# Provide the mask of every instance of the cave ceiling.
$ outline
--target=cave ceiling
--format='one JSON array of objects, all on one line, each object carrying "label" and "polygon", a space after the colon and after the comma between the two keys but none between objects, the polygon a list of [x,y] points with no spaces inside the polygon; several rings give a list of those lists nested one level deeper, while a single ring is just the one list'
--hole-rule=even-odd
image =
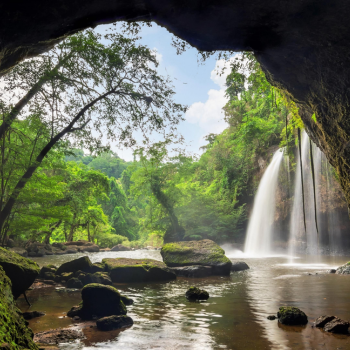
[{"label": "cave ceiling", "polygon": [[[40,54],[65,37],[82,29],[116,21],[152,21],[162,26],[199,49],[209,51],[220,50],[253,51],[258,59],[271,83],[288,92],[300,108],[300,113],[308,133],[325,154],[337,171],[348,202],[350,204],[350,80],[350,1],[343,0],[181,0],[102,0],[6,1],[2,0],[0,4],[1,23],[0,28],[0,75],[4,74],[22,59]],[[311,117],[315,113],[316,123]]]}]

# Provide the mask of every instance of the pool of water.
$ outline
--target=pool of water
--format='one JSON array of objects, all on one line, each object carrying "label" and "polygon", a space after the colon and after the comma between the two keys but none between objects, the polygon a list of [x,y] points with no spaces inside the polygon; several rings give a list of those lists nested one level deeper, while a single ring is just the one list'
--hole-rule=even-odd
[{"label": "pool of water", "polygon": [[[243,350],[258,349],[311,349],[350,349],[350,337],[330,334],[312,327],[312,323],[319,315],[330,314],[350,321],[350,276],[328,274],[328,270],[349,261],[350,257],[303,257],[290,261],[289,257],[282,256],[263,258],[250,258],[235,254],[227,254],[232,261],[245,260],[252,269],[232,274],[228,277],[213,277],[198,279],[179,278],[175,281],[166,283],[130,284],[114,284],[122,293],[134,299],[134,305],[128,307],[128,315],[134,319],[134,326],[122,331],[100,332],[94,328],[84,329],[87,339],[81,342],[61,347],[68,349],[191,349],[232,349]],[[56,291],[54,287],[37,289],[27,293],[33,305],[30,310],[44,311],[47,315],[30,321],[30,327],[36,332],[71,325],[73,321],[64,315],[70,308],[80,302],[80,292],[69,293]],[[277,321],[269,321],[266,317],[277,312],[279,307],[285,305],[299,307],[309,316],[309,323],[304,327],[289,327],[280,325]],[[107,257],[150,258],[161,260],[160,251],[133,251],[131,252],[109,252],[88,254],[92,261],[97,262]],[[192,285],[205,289],[210,293],[209,301],[201,303],[189,303],[184,296],[187,288]],[[86,254],[73,254],[75,255],[51,256],[35,259],[41,266],[50,263],[58,265]],[[20,308],[25,312],[29,309],[21,297],[18,302]]]}]

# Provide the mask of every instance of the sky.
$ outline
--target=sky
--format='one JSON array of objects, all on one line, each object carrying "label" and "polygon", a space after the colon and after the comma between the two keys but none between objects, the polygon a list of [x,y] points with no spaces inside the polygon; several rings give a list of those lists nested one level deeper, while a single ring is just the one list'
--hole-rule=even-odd
[{"label": "sky", "polygon": [[[141,38],[140,42],[148,47],[157,51],[157,57],[160,63],[158,69],[159,73],[170,77],[173,83],[176,94],[174,98],[176,102],[189,106],[189,108],[185,115],[185,120],[178,126],[178,130],[185,140],[186,151],[193,154],[201,154],[200,147],[206,144],[204,137],[210,133],[221,133],[227,126],[222,109],[227,100],[225,96],[225,75],[218,76],[216,67],[223,67],[224,61],[217,61],[213,56],[207,59],[204,64],[199,62],[196,48],[190,48],[180,55],[176,55],[176,49],[171,45],[172,39],[172,34],[165,29],[153,23],[152,27],[144,26],[142,30],[139,34]],[[122,158],[128,161],[133,160],[132,149],[119,149],[112,145],[112,149]],[[114,25],[104,25],[97,28],[100,33],[105,33]]]}]

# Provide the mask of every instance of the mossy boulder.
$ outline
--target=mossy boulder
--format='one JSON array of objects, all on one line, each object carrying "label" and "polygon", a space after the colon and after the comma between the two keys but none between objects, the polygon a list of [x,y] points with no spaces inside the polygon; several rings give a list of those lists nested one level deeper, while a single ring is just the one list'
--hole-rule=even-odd
[{"label": "mossy boulder", "polygon": [[125,315],[114,315],[112,316],[104,317],[97,320],[96,323],[98,329],[102,331],[109,331],[122,328],[129,327],[133,325],[133,321],[132,318]]},{"label": "mossy boulder", "polygon": [[72,308],[67,314],[70,317],[78,316],[84,319],[91,319],[95,317],[103,317],[115,315],[126,315],[127,311],[125,306],[122,300],[119,292],[115,287],[98,284],[89,284],[84,287],[81,292],[82,296],[82,301],[80,305]]},{"label": "mossy boulder", "polygon": [[74,278],[69,279],[67,283],[67,288],[70,288],[79,289],[83,288],[83,284],[82,283],[79,279],[74,277]]},{"label": "mossy boulder", "polygon": [[278,312],[277,315],[278,319],[281,324],[290,325],[304,325],[308,323],[308,319],[305,313],[298,308],[294,307],[280,307]]},{"label": "mossy boulder", "polygon": [[126,306],[128,306],[133,305],[134,301],[134,300],[126,296],[121,295],[121,299]]},{"label": "mossy boulder", "polygon": [[84,286],[88,284],[95,283],[106,285],[112,285],[112,281],[107,272],[97,272],[93,274],[88,273],[80,272],[77,277],[81,281]]},{"label": "mossy boulder", "polygon": [[76,272],[80,270],[80,271],[87,272],[91,272],[92,266],[92,264],[88,256],[85,256],[80,258],[67,262],[63,264],[57,269],[56,274],[61,274],[65,272]]},{"label": "mossy boulder", "polygon": [[208,292],[197,287],[193,287],[193,286],[187,290],[185,295],[188,300],[193,301],[208,300],[209,298],[209,294]]},{"label": "mossy boulder", "polygon": [[232,263],[225,255],[225,251],[213,241],[208,239],[197,241],[186,241],[170,243],[164,245],[161,250],[161,254],[166,265],[170,267],[175,267],[196,265],[207,266],[211,266],[212,270],[212,275],[229,275],[231,269]]},{"label": "mossy boulder", "polygon": [[0,267],[0,344],[7,343],[9,349],[13,350],[22,349],[26,349],[37,350],[38,348],[33,341],[33,333],[30,328],[28,328],[24,319],[20,311],[16,306],[11,292],[12,288],[10,279],[6,275],[2,267]]},{"label": "mossy boulder", "polygon": [[347,262],[347,263],[341,266],[336,269],[336,274],[346,274],[344,275],[350,274],[350,262]]},{"label": "mossy boulder", "polygon": [[117,283],[138,282],[167,281],[176,279],[176,276],[174,272],[170,271],[164,263],[156,260],[150,259],[134,259],[120,258],[112,259],[108,258],[103,260],[106,270],[109,274],[113,282]]},{"label": "mossy boulder", "polygon": [[23,257],[15,253],[8,251],[4,248],[0,248],[0,265],[4,270],[6,274],[10,279],[12,284],[12,292],[15,299],[16,299],[28,289],[33,283],[39,274],[40,268],[38,264],[31,260]]},{"label": "mossy boulder", "polygon": [[100,263],[96,263],[92,264],[92,266],[91,273],[102,272],[104,271],[104,264]]}]

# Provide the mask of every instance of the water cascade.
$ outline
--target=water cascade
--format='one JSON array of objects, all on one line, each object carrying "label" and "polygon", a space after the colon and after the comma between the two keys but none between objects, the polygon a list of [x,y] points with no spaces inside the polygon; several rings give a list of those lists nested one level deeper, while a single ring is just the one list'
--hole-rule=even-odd
[{"label": "water cascade", "polygon": [[260,182],[256,196],[255,196],[253,208],[251,216],[249,220],[248,229],[245,244],[245,248],[244,250],[246,254],[254,256],[260,256],[272,254],[271,247],[273,232],[273,226],[275,210],[275,197],[277,186],[279,169],[283,158],[283,151],[278,149],[275,153],[271,162],[267,168]]},{"label": "water cascade", "polygon": [[300,166],[300,160],[298,155],[297,162],[293,206],[290,225],[290,233],[288,249],[289,255],[294,256],[297,251],[306,253],[310,255],[315,255],[319,254],[319,240],[322,227],[320,227],[320,209],[321,201],[320,197],[321,175],[321,165],[322,153],[313,143],[312,146],[315,175],[316,207],[316,214],[319,231],[317,234],[315,215],[314,184],[313,186],[310,157],[310,141],[308,136],[304,130],[301,139],[301,151],[303,171],[304,191],[305,215],[306,231],[304,227],[304,219],[302,199],[301,171]]}]

